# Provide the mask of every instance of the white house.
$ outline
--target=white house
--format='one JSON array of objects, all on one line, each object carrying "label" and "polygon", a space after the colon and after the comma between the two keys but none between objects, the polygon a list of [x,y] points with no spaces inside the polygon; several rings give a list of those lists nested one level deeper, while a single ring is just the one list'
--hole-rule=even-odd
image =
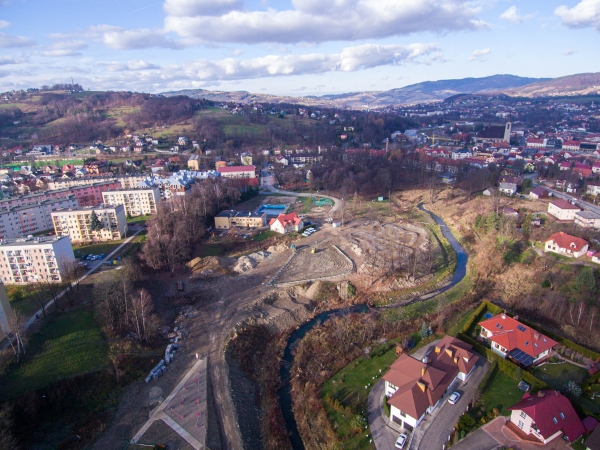
[{"label": "white house", "polygon": [[542,444],[546,444],[562,435],[569,442],[574,442],[585,433],[585,429],[575,410],[568,399],[556,390],[544,390],[533,394],[525,393],[521,401],[508,409],[511,413],[511,418],[507,428],[514,426],[527,435],[535,438]]},{"label": "white house", "polygon": [[480,336],[490,343],[490,349],[503,358],[511,359],[526,367],[540,363],[549,356],[552,349],[558,343],[534,329],[519,322],[513,318],[503,313],[490,318],[483,321],[478,324],[481,327]]},{"label": "white house", "polygon": [[390,369],[383,377],[385,384],[385,393],[390,409],[390,419],[410,432],[425,418],[426,414],[431,413],[442,401],[449,388],[456,379],[465,381],[473,371],[479,358],[471,351],[472,346],[451,336],[446,336],[439,341],[434,350],[420,360],[403,353],[392,365]]},{"label": "white house", "polygon": [[545,244],[545,252],[553,252],[564,256],[577,258],[585,255],[589,247],[588,242],[583,239],[562,232],[558,232],[551,235]]},{"label": "white house", "polygon": [[517,190],[517,185],[514,183],[507,183],[503,182],[499,184],[499,191],[504,194],[513,196],[512,195],[516,194]]},{"label": "white house", "polygon": [[548,213],[554,217],[559,220],[566,221],[573,221],[575,218],[575,214],[581,210],[580,208],[563,199],[556,199],[548,204]]},{"label": "white house", "polygon": [[277,218],[270,219],[269,225],[272,232],[273,231],[282,234],[286,234],[293,231],[297,232],[304,228],[304,223],[303,219],[299,218],[295,212],[287,214],[279,214]]}]

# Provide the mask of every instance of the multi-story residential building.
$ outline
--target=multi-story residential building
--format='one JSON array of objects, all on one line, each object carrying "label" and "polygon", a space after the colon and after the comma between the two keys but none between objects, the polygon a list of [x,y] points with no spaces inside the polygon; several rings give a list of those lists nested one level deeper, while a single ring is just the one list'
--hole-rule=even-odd
[{"label": "multi-story residential building", "polygon": [[573,221],[575,218],[575,214],[581,210],[580,208],[563,199],[556,199],[548,204],[548,213],[554,217],[559,220],[566,221]]},{"label": "multi-story residential building", "polygon": [[[57,236],[70,236],[72,242],[87,241],[120,240],[125,237],[127,229],[127,224],[125,210],[123,205],[111,206],[113,205],[102,205],[98,207],[90,207],[58,210],[51,213],[54,227]],[[93,231],[92,219],[93,213],[96,215],[102,227]]]},{"label": "multi-story residential building", "polygon": [[0,278],[3,284],[27,284],[39,281],[62,282],[64,277],[65,265],[74,262],[74,257],[70,237],[32,237],[13,239],[1,239],[0,244]]},{"label": "multi-story residential building", "polygon": [[103,176],[82,177],[71,179],[63,179],[52,181],[48,183],[48,189],[53,190],[64,189],[95,184],[105,182],[120,182],[120,189],[130,189],[135,188],[138,183],[144,180],[147,176],[143,173],[138,175],[131,175],[113,176],[115,175]]},{"label": "multi-story residential building", "polygon": [[227,230],[234,226],[246,228],[254,228],[266,226],[266,213],[249,213],[232,210],[223,210],[215,218],[215,229]]},{"label": "multi-story residential building", "polygon": [[113,190],[122,189],[122,184],[118,181],[104,181],[86,185],[74,187],[66,190],[76,196],[79,202],[79,206],[98,206],[103,203],[102,192]]},{"label": "multi-story residential building", "polygon": [[199,155],[192,155],[188,161],[187,164],[188,169],[196,171],[200,171],[200,162]]},{"label": "multi-story residential building", "polygon": [[227,178],[246,178],[251,179],[256,178],[255,170],[255,166],[250,165],[248,166],[217,166],[217,171],[220,172],[221,176]]},{"label": "multi-story residential building", "polygon": [[131,216],[148,215],[156,213],[158,204],[160,197],[160,192],[158,187],[150,188],[126,189],[111,191],[107,191],[102,193],[104,203],[114,205],[124,205],[126,215]]},{"label": "multi-story residential building", "polygon": [[68,197],[48,200],[35,204],[21,206],[8,209],[0,212],[0,238],[16,238],[53,229],[51,213],[54,210],[60,208],[75,208],[79,207],[77,199],[73,196]]},{"label": "multi-story residential building", "polygon": [[593,228],[600,229],[600,215],[592,211],[580,211],[575,214],[575,221],[574,219],[575,224],[581,227],[586,228]]}]

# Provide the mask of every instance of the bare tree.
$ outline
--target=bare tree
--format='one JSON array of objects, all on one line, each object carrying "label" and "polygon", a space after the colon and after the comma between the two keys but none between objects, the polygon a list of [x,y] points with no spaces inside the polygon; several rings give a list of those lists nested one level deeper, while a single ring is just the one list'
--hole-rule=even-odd
[{"label": "bare tree", "polygon": [[18,308],[14,308],[12,314],[8,318],[8,323],[12,334],[17,343],[17,347],[16,352],[17,362],[19,362],[21,354],[25,354],[26,340],[24,334],[24,318],[22,314]]},{"label": "bare tree", "polygon": [[141,289],[132,296],[131,299],[130,317],[137,337],[139,342],[144,342],[148,340],[148,327],[149,317],[153,309],[153,305],[152,298],[146,289]]}]

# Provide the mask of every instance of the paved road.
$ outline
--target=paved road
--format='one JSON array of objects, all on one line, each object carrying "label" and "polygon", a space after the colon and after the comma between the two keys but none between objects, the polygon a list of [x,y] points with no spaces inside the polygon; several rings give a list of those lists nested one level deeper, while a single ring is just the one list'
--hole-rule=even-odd
[{"label": "paved road", "polygon": [[552,193],[554,197],[564,199],[568,201],[574,200],[576,201],[576,205],[585,210],[592,211],[600,215],[600,206],[594,205],[588,202],[580,200],[577,196],[573,196],[567,193],[562,192],[549,187],[545,185],[541,185],[537,183],[535,184],[541,186],[547,190]]},{"label": "paved road", "polygon": [[394,442],[400,433],[389,427],[387,422],[384,418],[382,406],[385,384],[384,380],[380,379],[371,390],[368,399],[368,419],[370,431],[377,450],[395,450]]},{"label": "paved road", "polygon": [[480,450],[490,450],[494,449],[498,446],[498,442],[489,434],[485,430],[480,428],[480,429],[474,432],[453,446],[452,447],[453,450],[471,450],[475,449]]},{"label": "paved road", "polygon": [[448,395],[456,390],[461,393],[461,397],[455,405],[448,404],[446,400],[447,396],[443,396],[443,404],[434,411],[434,413],[426,417],[426,421],[430,421],[430,424],[425,423],[426,430],[418,446],[419,450],[441,449],[446,442],[460,415],[465,411],[470,401],[473,397],[483,377],[489,369],[490,365],[481,355],[474,371],[467,380],[465,384],[456,383],[456,385],[448,390]]}]

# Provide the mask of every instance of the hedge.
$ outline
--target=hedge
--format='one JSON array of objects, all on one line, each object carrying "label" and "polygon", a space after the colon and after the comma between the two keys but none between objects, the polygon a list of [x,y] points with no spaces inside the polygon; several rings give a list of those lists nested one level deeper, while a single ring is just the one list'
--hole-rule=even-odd
[{"label": "hedge", "polygon": [[471,317],[465,324],[461,330],[461,332],[467,334],[470,329],[475,321],[481,314],[485,310],[487,310],[493,314],[498,314],[502,312],[501,308],[486,300],[482,302],[480,306],[476,309]]},{"label": "hedge", "polygon": [[[517,370],[519,367],[515,364],[501,357],[494,352],[470,337],[463,333],[459,333],[457,338],[472,345],[474,350],[482,355],[485,355],[488,360],[492,362],[496,362],[499,369],[510,377],[516,380]],[[532,386],[532,388],[539,389],[553,389],[548,384],[528,372],[522,369],[520,377],[521,378]]]}]

